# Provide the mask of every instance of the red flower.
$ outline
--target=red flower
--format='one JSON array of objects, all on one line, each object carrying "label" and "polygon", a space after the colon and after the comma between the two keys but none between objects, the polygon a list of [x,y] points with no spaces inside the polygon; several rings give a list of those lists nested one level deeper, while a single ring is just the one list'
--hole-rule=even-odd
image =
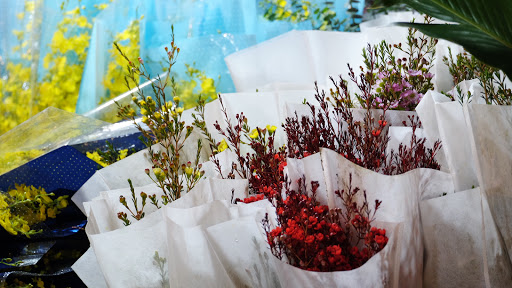
[{"label": "red flower", "polygon": [[313,235],[308,235],[305,239],[305,243],[310,244],[314,242],[315,238]]},{"label": "red flower", "polygon": [[287,166],[287,162],[281,162],[279,165],[279,172],[281,172],[285,169],[283,168]]},{"label": "red flower", "polygon": [[309,224],[314,225],[318,222],[318,219],[317,218],[313,216],[309,216],[308,221],[309,219]]},{"label": "red flower", "polygon": [[341,255],[342,249],[337,245],[332,245],[328,247],[327,246],[327,250],[331,255],[335,256],[337,256]]},{"label": "red flower", "polygon": [[272,237],[276,237],[280,235],[282,231],[281,227],[276,227],[276,228],[272,230],[270,234]]}]

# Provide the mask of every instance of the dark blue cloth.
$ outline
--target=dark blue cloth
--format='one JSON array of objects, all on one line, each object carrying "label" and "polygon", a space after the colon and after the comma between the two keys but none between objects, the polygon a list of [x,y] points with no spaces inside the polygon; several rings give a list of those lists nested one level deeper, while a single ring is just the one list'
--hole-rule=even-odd
[{"label": "dark blue cloth", "polygon": [[49,193],[59,189],[64,189],[72,191],[76,191],[94,174],[98,167],[97,163],[87,157],[72,147],[68,146],[64,146],[41,156],[15,169],[0,176],[0,191],[7,191],[14,188],[16,184],[21,184],[32,185],[35,187],[42,187]]},{"label": "dark blue cloth", "polygon": [[143,134],[137,131],[136,133],[119,137],[105,139],[78,144],[73,145],[71,146],[84,154],[87,152],[93,152],[99,149],[104,152],[108,149],[106,140],[110,142],[116,150],[129,149],[133,149],[137,152],[147,147],[142,142],[139,138]]}]

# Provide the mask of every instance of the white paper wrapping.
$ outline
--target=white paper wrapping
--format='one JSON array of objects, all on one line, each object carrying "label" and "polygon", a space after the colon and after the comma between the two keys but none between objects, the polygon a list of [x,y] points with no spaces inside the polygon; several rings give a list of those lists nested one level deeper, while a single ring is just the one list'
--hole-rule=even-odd
[{"label": "white paper wrapping", "polygon": [[[442,150],[438,158],[437,158],[443,169],[448,168],[453,178],[455,191],[461,191],[473,188],[479,186],[476,176],[475,169],[475,164],[472,152],[468,143],[471,141],[463,110],[463,106],[457,101],[451,101],[445,96],[437,92],[429,91],[422,100],[416,109],[421,120],[429,141],[432,142],[438,139],[441,140]],[[446,161],[445,167],[442,166],[444,161]]]},{"label": "white paper wrapping", "polygon": [[89,248],[72,266],[72,268],[80,278],[87,287],[107,288],[108,287],[105,281],[105,279],[96,259],[96,256],[93,249]]},{"label": "white paper wrapping", "polygon": [[344,74],[348,71],[347,63],[358,65],[361,61],[361,50],[365,44],[363,35],[359,33],[315,31],[292,31],[230,55],[225,59],[237,91],[254,91],[259,88],[275,82],[286,83],[294,83],[293,87],[317,81],[322,85],[326,84],[327,76],[332,75]]},{"label": "white paper wrapping", "polygon": [[224,201],[214,201],[201,206],[185,209],[166,208],[166,216],[169,269],[171,287],[280,287],[272,263],[268,263],[269,251],[261,224],[261,220],[272,205],[266,200],[248,204],[231,205]]},{"label": "white paper wrapping", "polygon": [[387,244],[380,252],[376,254],[360,267],[349,271],[327,272],[320,272],[308,271],[289,265],[275,257],[272,260],[274,261],[282,287],[382,287],[408,287],[406,286],[399,286],[399,282],[397,272],[399,269],[399,249],[400,241],[399,236],[402,225],[378,223],[379,227],[385,228],[389,239]]},{"label": "white paper wrapping", "polygon": [[441,197],[423,201],[420,205],[425,247],[425,264],[423,281],[424,287],[506,287],[511,283],[512,277],[510,264],[506,258],[506,252],[492,218],[486,198],[478,187],[474,189],[455,193]]},{"label": "white paper wrapping", "polygon": [[[466,106],[466,114],[467,120],[471,129],[470,135],[473,144],[472,148],[477,164],[477,174],[481,189],[486,195],[493,218],[507,249],[509,258],[512,251],[512,227],[509,220],[512,219],[512,194],[510,188],[512,184],[512,125],[512,110],[510,106],[498,106],[478,104],[471,104]],[[507,264],[510,265],[510,257]]]},{"label": "white paper wrapping", "polygon": [[366,191],[368,202],[372,206],[376,199],[381,200],[382,204],[376,215],[376,221],[404,223],[403,229],[399,238],[403,246],[400,247],[400,261],[399,282],[402,287],[421,287],[423,266],[423,243],[421,235],[421,226],[418,206],[419,200],[438,197],[445,193],[453,193],[453,185],[450,175],[440,171],[429,169],[416,169],[400,175],[390,176],[379,174],[356,165],[334,151],[326,149],[321,149],[322,166],[326,175],[326,183],[329,202],[341,208],[341,201],[333,192],[348,188],[350,176],[352,174],[352,188],[357,187]]}]

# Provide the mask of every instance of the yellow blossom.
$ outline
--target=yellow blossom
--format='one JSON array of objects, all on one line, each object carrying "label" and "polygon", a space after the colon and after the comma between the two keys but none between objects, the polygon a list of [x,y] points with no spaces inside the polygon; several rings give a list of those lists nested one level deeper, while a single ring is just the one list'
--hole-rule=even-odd
[{"label": "yellow blossom", "polygon": [[253,129],[249,135],[250,138],[255,139],[259,137],[259,134],[258,129]]},{"label": "yellow blossom", "polygon": [[218,152],[221,152],[227,149],[228,147],[228,145],[226,141],[224,140],[226,139],[222,139],[217,148]]},{"label": "yellow blossom", "polygon": [[165,175],[162,169],[160,168],[153,168],[153,172],[155,175],[157,179],[157,180],[161,181],[165,180]]},{"label": "yellow blossom", "polygon": [[268,130],[270,134],[272,134],[276,131],[277,127],[272,125],[273,126],[269,125],[266,125],[267,132]]}]

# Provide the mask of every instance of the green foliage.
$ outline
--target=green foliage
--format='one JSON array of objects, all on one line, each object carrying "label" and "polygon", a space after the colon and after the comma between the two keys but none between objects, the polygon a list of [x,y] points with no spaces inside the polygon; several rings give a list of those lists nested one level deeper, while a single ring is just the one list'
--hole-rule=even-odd
[{"label": "green foliage", "polygon": [[445,21],[457,23],[455,24],[425,24],[401,23],[401,25],[413,27],[432,37],[441,38],[454,42],[461,45],[474,56],[487,64],[503,70],[511,79],[512,77],[512,35],[512,19],[507,16],[512,14],[512,1],[506,0],[489,0],[485,1],[477,0],[391,0],[387,4],[403,3],[420,12]]},{"label": "green foliage", "polygon": [[[457,55],[454,58],[451,52],[449,48],[449,59],[447,56],[443,58],[444,63],[448,66],[458,93],[459,98],[458,101],[462,103],[465,96],[469,102],[472,95],[468,91],[468,95],[464,95],[461,92],[461,88],[457,85],[462,81],[467,80],[478,79],[483,90],[482,98],[486,101],[487,104],[504,105],[512,105],[512,90],[506,86],[504,76],[499,69],[493,67],[486,64],[465,52]],[[453,100],[455,100],[453,95],[446,94]]]},{"label": "green foliage", "polygon": [[[293,23],[299,23],[307,21],[311,21],[314,30],[335,31],[340,30],[346,21],[338,19],[336,12],[331,7],[333,2],[327,1],[323,7],[318,6],[310,1],[300,0],[293,0],[289,1],[283,0],[262,0],[259,4],[265,11],[263,16],[270,21],[285,21]],[[349,8],[355,9],[350,6]]]}]

